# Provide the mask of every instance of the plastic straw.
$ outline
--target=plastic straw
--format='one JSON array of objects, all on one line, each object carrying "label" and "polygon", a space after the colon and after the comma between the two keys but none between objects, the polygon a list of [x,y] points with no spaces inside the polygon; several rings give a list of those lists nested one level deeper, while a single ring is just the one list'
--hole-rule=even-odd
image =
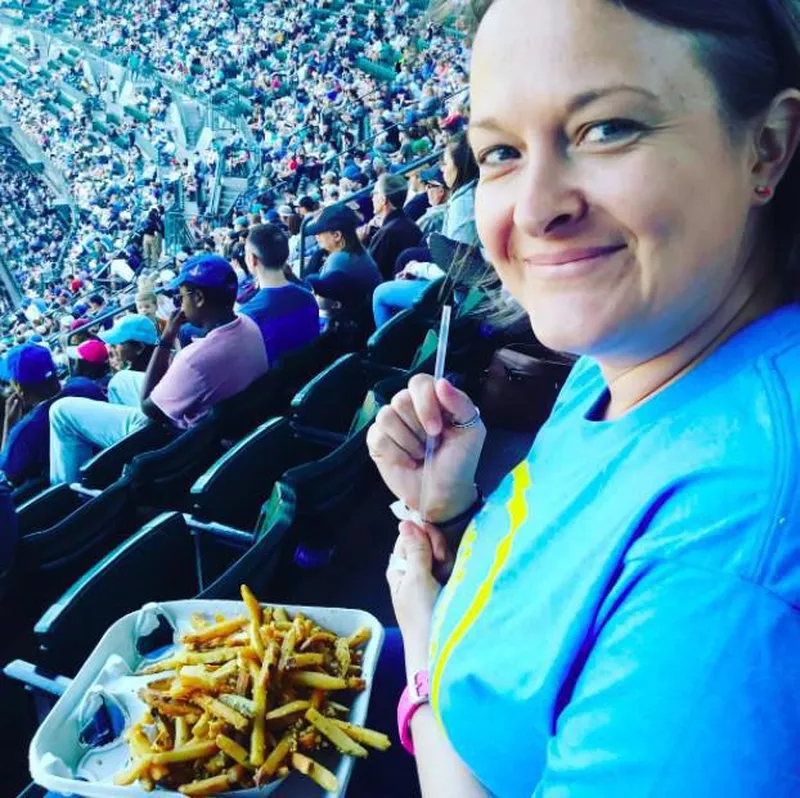
[{"label": "plastic straw", "polygon": [[[451,317],[451,305],[443,305],[439,332],[439,336],[434,369],[434,384],[444,376],[446,353],[448,342]],[[426,438],[420,497],[419,512],[423,520],[427,519],[428,495],[430,488],[432,460],[436,444],[436,437],[427,433]]]}]

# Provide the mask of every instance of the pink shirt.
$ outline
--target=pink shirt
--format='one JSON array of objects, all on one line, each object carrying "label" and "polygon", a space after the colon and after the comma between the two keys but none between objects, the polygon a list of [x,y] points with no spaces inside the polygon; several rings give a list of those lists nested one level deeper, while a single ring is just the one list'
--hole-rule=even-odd
[{"label": "pink shirt", "polygon": [[173,423],[182,428],[192,426],[217,403],[240,392],[268,370],[268,361],[263,338],[257,324],[246,316],[240,315],[232,322],[211,330],[205,338],[197,340],[177,353],[165,374],[150,395],[152,401]]}]

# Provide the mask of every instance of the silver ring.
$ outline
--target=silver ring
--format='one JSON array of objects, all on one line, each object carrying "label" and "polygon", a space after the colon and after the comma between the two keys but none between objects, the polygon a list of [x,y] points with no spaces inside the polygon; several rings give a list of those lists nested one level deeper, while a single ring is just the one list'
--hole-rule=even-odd
[{"label": "silver ring", "polygon": [[471,428],[475,426],[480,422],[481,416],[479,408],[476,407],[475,414],[472,418],[465,422],[461,422],[451,421],[450,425],[454,428],[462,430]]},{"label": "silver ring", "polygon": [[408,561],[404,558],[396,554],[392,553],[389,559],[388,570],[403,573],[407,572],[408,566]]}]

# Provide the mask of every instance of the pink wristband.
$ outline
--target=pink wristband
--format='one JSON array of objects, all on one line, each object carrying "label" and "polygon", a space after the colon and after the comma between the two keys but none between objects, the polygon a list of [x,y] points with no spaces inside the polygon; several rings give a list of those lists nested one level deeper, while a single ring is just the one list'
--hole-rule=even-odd
[{"label": "pink wristband", "polygon": [[423,705],[429,702],[430,691],[429,686],[429,676],[428,671],[419,671],[414,674],[410,684],[403,690],[398,704],[397,713],[398,730],[402,746],[412,755],[416,755],[410,729],[410,723],[416,711]]}]

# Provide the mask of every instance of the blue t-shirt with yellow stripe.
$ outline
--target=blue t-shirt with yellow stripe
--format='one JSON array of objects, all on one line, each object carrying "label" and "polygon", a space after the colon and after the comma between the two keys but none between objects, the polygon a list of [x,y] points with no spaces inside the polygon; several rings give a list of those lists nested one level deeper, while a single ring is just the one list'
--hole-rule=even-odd
[{"label": "blue t-shirt with yellow stripe", "polygon": [[703,798],[785,798],[800,795],[800,505],[798,434],[800,427],[800,307],[787,306],[745,328],[686,375],[617,421],[596,420],[608,394],[598,366],[586,358],[577,364],[529,455],[503,482],[463,537],[453,575],[438,601],[431,640],[431,703],[458,753],[492,794],[505,797],[572,798],[699,796]]}]

